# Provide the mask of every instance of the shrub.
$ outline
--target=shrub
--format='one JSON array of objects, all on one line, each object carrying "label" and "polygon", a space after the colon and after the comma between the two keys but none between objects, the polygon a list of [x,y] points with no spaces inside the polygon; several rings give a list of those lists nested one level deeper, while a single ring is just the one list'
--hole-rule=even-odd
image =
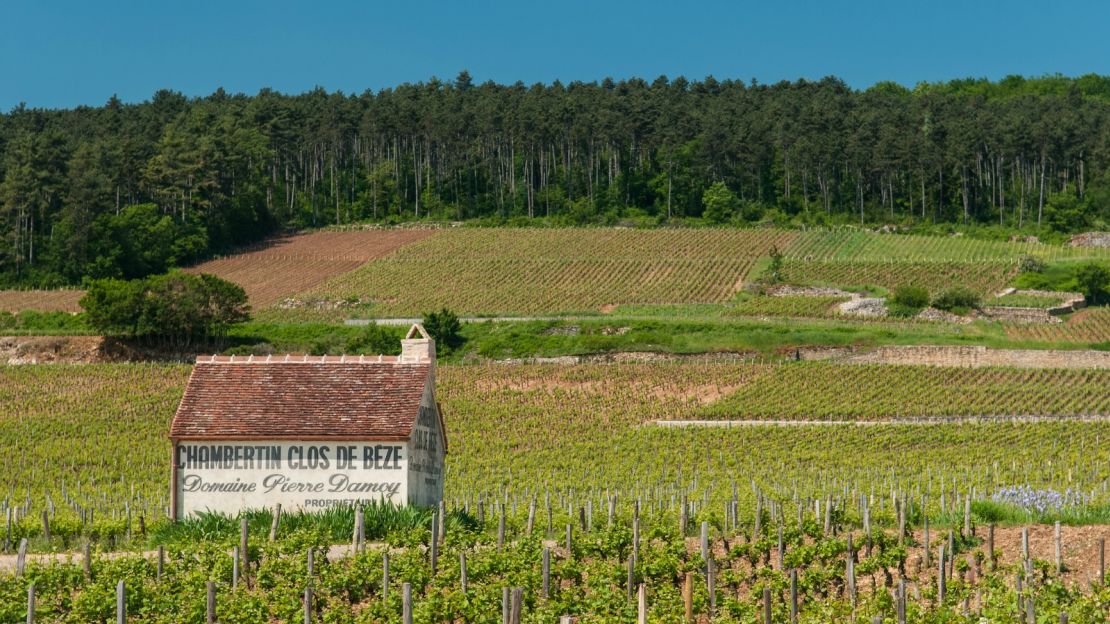
[{"label": "shrub", "polygon": [[909,317],[919,312],[929,304],[930,298],[928,291],[924,288],[919,286],[899,286],[888,301],[888,310],[893,316]]},{"label": "shrub", "polygon": [[1108,299],[1110,292],[1110,268],[1102,264],[1091,262],[1079,267],[1076,272],[1076,281],[1089,303],[1098,304]]},{"label": "shrub", "polygon": [[776,284],[781,281],[782,277],[784,259],[783,255],[776,245],[772,244],[769,251],[770,262],[767,270],[764,275],[764,281],[769,284]]},{"label": "shrub", "polygon": [[1024,255],[1020,261],[1020,273],[1043,273],[1047,267],[1047,263],[1040,257],[1031,255]]},{"label": "shrub", "polygon": [[956,287],[948,290],[935,299],[932,303],[933,307],[943,310],[959,313],[965,313],[970,310],[979,308],[981,304],[981,299],[978,293],[966,287]]},{"label": "shrub", "polygon": [[243,287],[211,275],[195,275],[174,271],[167,274],[129,281],[110,279],[93,281],[79,303],[85,309],[87,322],[92,328],[105,334],[137,338],[159,338],[182,342],[201,337],[223,337],[231,325],[249,320],[249,307]]},{"label": "shrub", "polygon": [[370,323],[355,336],[349,339],[346,344],[346,353],[355,354],[392,354],[396,352],[398,347],[400,338],[394,332],[374,323]]},{"label": "shrub", "polygon": [[435,342],[438,350],[443,354],[449,353],[463,344],[464,339],[461,333],[461,325],[458,315],[444,307],[439,311],[425,314],[423,324],[426,330]]}]

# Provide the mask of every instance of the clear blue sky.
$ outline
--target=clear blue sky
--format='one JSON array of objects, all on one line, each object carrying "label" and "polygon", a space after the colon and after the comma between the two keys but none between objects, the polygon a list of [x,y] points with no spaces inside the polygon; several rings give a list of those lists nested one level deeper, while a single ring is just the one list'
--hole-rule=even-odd
[{"label": "clear blue sky", "polygon": [[762,82],[836,75],[858,88],[886,79],[907,84],[970,76],[996,79],[1006,75],[1110,73],[1110,3],[1100,2],[843,1],[823,1],[605,2],[601,0],[423,2],[417,0],[318,2],[232,0],[114,1],[8,0],[0,10],[0,111],[22,102],[35,108],[101,104],[114,94],[126,101],[145,101],[160,87],[203,96],[222,86],[230,92],[256,93],[262,87],[297,93],[315,87],[354,93],[437,77],[450,80],[464,67],[478,80],[539,82],[668,76],[756,79]]}]

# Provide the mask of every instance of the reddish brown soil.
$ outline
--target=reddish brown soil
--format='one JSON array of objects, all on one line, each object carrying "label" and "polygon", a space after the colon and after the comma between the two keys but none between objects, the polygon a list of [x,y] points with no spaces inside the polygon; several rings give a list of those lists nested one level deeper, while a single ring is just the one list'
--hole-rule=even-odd
[{"label": "reddish brown soil", "polygon": [[244,287],[254,308],[261,308],[313,287],[327,279],[354,269],[370,260],[388,255],[402,246],[422,239],[435,233],[433,229],[398,229],[392,230],[327,231],[271,239],[249,251],[206,262],[187,270],[194,273],[209,273],[234,282]]},{"label": "reddish brown soil", "polygon": [[[1078,527],[1061,526],[1061,537],[1063,570],[1062,579],[1066,585],[1084,587],[1098,579],[1100,562],[1099,549],[1100,537],[1110,542],[1110,525],[1093,525]],[[924,531],[919,529],[913,532],[913,545],[909,547],[906,568],[906,583],[919,588],[936,583],[938,546],[947,543],[948,529],[932,529],[930,536],[930,560],[926,566],[923,544]],[[995,566],[1017,570],[1022,561],[1021,537],[1022,527],[995,527],[994,548],[997,558]],[[1054,527],[1050,525],[1029,525],[1029,550],[1032,559],[1046,562],[1051,566],[1055,565]],[[980,545],[957,556],[957,561],[967,561],[971,569],[969,575],[975,579],[974,553],[982,551],[986,562],[988,526],[978,526],[973,533],[983,541]],[[880,573],[873,580],[869,577],[861,577],[857,583],[861,591],[883,587],[884,579]],[[725,558],[724,544],[717,539],[713,547],[719,561]],[[687,548],[692,554],[700,549],[698,538],[687,538]],[[772,567],[777,567],[777,554],[773,548],[770,559]],[[857,546],[862,544],[862,534],[858,531],[853,534]],[[989,569],[985,562],[978,575],[986,573]],[[891,570],[894,580],[898,579],[898,570]],[[865,556],[861,550],[860,558]]]},{"label": "reddish brown soil", "polygon": [[[213,274],[243,286],[254,308],[261,308],[313,287],[329,278],[354,269],[370,260],[388,255],[403,245],[420,240],[436,232],[432,229],[379,230],[341,231],[328,231],[274,238],[242,253],[209,261],[187,269],[188,272]],[[81,312],[78,302],[84,290],[68,289],[64,290],[0,290],[0,311],[17,312],[24,310]]]},{"label": "reddish brown soil", "polygon": [[25,310],[48,311],[58,311],[75,313],[82,311],[77,301],[85,294],[83,290],[64,289],[66,290],[0,290],[0,311],[15,313]]}]

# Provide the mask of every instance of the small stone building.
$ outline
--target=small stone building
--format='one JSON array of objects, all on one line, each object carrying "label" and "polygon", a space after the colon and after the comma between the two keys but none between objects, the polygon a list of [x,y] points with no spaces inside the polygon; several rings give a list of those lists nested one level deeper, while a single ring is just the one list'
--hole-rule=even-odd
[{"label": "small stone building", "polygon": [[446,439],[442,416],[435,398],[435,343],[420,325],[414,325],[402,342],[401,356],[318,356],[296,355],[198,357],[170,429],[172,445],[172,514],[176,519],[205,510],[229,513],[281,504],[284,510],[314,510],[375,499],[428,507],[442,500]]}]

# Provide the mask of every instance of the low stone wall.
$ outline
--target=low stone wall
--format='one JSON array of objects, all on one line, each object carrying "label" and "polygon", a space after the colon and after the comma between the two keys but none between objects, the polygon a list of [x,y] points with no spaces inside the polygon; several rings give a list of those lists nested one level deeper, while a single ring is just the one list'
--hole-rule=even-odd
[{"label": "low stone wall", "polygon": [[1049,309],[999,306],[988,306],[981,309],[982,316],[991,320],[1016,323],[1060,323],[1062,320],[1050,313]]},{"label": "low stone wall", "polygon": [[94,363],[104,360],[104,339],[98,336],[0,336],[0,364],[14,365],[19,364],[67,363]]},{"label": "low stone wall", "polygon": [[999,366],[1023,368],[1079,368],[1110,369],[1110,352],[1090,350],[1037,350],[991,349],[980,346],[886,346],[864,353],[849,356],[840,361],[848,363],[868,364],[872,363],[969,367],[984,367]]},{"label": "low stone wall", "polygon": [[1074,235],[1069,241],[1069,245],[1073,247],[1088,247],[1105,248],[1110,247],[1110,232],[1088,232]]},{"label": "low stone wall", "polygon": [[116,339],[97,336],[0,336],[0,365],[45,364],[80,364],[122,362],[175,362],[192,363],[198,353],[194,351],[184,352],[174,352],[150,348],[139,348]]}]

